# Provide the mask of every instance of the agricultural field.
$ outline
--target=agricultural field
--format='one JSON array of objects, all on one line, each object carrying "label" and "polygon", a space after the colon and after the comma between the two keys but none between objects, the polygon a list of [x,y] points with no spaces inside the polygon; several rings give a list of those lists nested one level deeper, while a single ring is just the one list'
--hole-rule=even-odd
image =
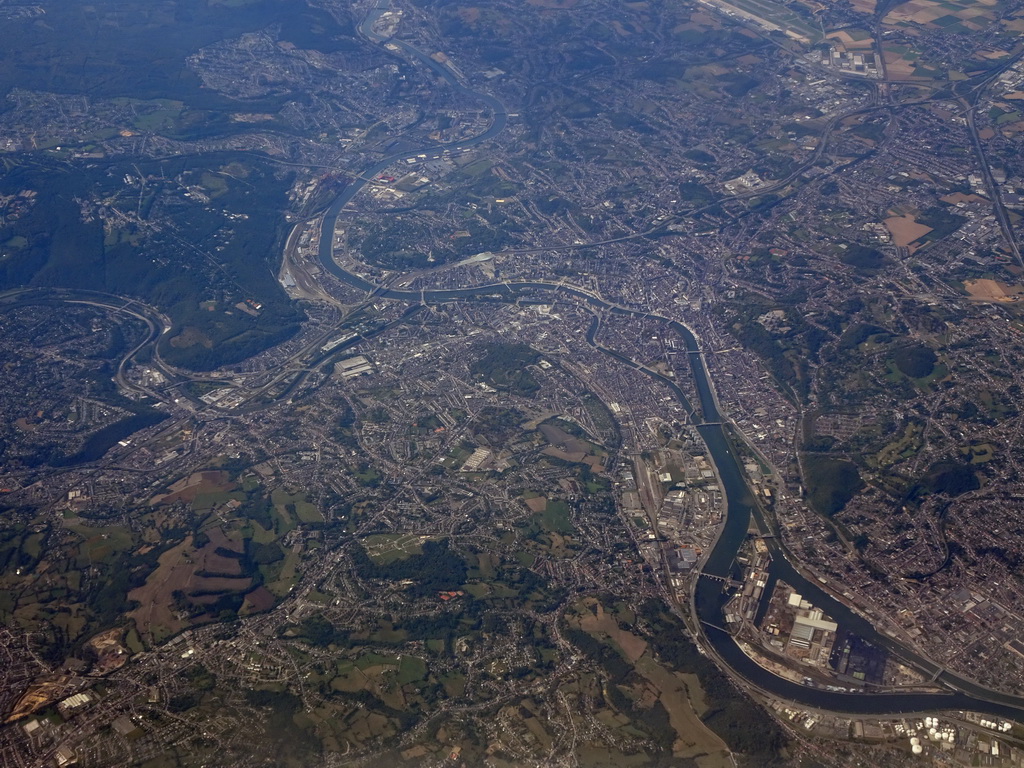
[{"label": "agricultural field", "polygon": [[884,224],[891,234],[894,243],[899,246],[906,247],[911,245],[932,231],[931,228],[917,222],[912,215],[906,214],[901,216],[895,216],[885,219]]},{"label": "agricultural field", "polygon": [[984,28],[998,16],[1000,3],[996,0],[985,0],[981,2],[946,0],[911,0],[895,7],[884,17],[883,23],[894,26],[929,26],[949,32],[960,32],[977,31]]},{"label": "agricultural field", "polygon": [[[243,614],[268,610],[295,585],[301,571],[302,543],[283,548],[280,540],[298,525],[322,523],[323,518],[303,494],[288,494],[279,488],[267,497],[254,476],[237,477],[223,470],[207,469],[182,477],[151,498],[130,524],[111,524],[67,513],[59,529],[48,525],[10,525],[0,533],[0,616],[27,629],[40,630],[46,646],[58,650],[84,646],[100,633],[116,625],[127,631],[131,653],[167,639],[186,628]],[[91,572],[103,575],[99,581],[87,577]]]},{"label": "agricultural field", "polygon": [[971,298],[980,301],[1007,302],[1018,302],[1024,293],[1024,286],[1012,285],[995,280],[983,278],[979,279],[966,281],[964,285]]}]

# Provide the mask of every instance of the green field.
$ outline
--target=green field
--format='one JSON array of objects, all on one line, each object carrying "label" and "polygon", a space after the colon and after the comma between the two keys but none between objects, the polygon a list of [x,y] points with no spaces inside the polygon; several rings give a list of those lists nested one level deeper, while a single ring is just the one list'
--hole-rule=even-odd
[{"label": "green field", "polygon": [[397,676],[397,682],[402,685],[415,682],[424,679],[427,675],[427,665],[425,661],[414,656],[409,655],[405,655],[401,657],[399,669]]},{"label": "green field", "polygon": [[575,530],[571,521],[571,514],[567,503],[562,500],[556,500],[552,501],[548,501],[545,511],[537,516],[541,525],[545,530],[556,533],[565,534],[572,534]]}]

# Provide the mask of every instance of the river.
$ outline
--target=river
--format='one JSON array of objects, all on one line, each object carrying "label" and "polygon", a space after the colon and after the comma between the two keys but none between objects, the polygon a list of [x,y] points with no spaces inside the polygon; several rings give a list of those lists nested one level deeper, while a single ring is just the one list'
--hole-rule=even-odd
[{"label": "river", "polygon": [[[996,692],[945,671],[874,629],[869,622],[829,594],[816,581],[808,580],[793,566],[779,540],[770,537],[767,541],[772,557],[771,576],[785,581],[842,626],[927,673],[938,673],[937,680],[952,690],[948,693],[840,693],[797,684],[767,671],[748,657],[726,631],[715,628],[723,625],[724,584],[716,579],[700,578],[694,595],[696,615],[704,625],[705,636],[720,659],[742,678],[771,695],[825,710],[861,714],[915,713],[949,709],[969,710],[1024,721],[1024,698]],[[338,215],[366,183],[393,164],[414,156],[464,148],[489,140],[504,130],[508,115],[500,102],[489,94],[473,91],[460,83],[452,71],[402,40],[391,39],[405,54],[432,70],[461,94],[481,102],[493,117],[487,130],[476,136],[449,144],[431,144],[414,151],[391,155],[370,167],[348,185],[329,207],[324,219],[319,244],[319,258],[324,269],[352,287],[386,298],[413,303],[438,303],[498,296],[513,301],[523,291],[545,291],[573,296],[592,307],[625,316],[654,317],[647,312],[611,304],[590,293],[566,286],[534,281],[488,284],[468,288],[415,291],[382,288],[340,268],[333,259],[333,236]],[[727,436],[697,340],[689,329],[677,321],[661,318],[681,337],[687,349],[700,406],[699,415],[674,381],[646,368],[637,369],[666,385],[692,415],[720,479],[728,503],[722,531],[702,570],[712,576],[728,576],[754,516],[762,530],[769,530],[754,500],[737,457]],[[372,31],[373,22],[388,7],[383,0],[360,25],[360,31],[374,43],[383,39]],[[614,355],[627,364],[634,365],[628,358]],[[587,338],[593,343],[594,326]]]}]

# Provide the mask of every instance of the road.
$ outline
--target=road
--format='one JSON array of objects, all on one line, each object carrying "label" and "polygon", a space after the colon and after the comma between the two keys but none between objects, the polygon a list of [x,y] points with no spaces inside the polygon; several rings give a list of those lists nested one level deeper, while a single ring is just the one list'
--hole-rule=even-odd
[{"label": "road", "polygon": [[1020,249],[1012,223],[1004,205],[999,185],[995,182],[985,150],[976,125],[976,115],[979,104],[987,88],[998,79],[999,75],[1014,64],[1024,55],[1024,51],[1019,51],[974,89],[966,100],[968,105],[966,112],[967,125],[985,185],[1006,243],[1018,265],[1024,267]]},{"label": "road", "polygon": [[[485,103],[494,115],[490,126],[477,136],[448,145],[433,145],[383,159],[354,180],[329,208],[322,226],[319,257],[324,268],[349,284],[368,293],[366,301],[384,298],[410,303],[408,311],[378,332],[402,321],[424,304],[487,300],[517,301],[524,291],[551,293],[573,298],[593,310],[663,321],[684,339],[698,390],[703,421],[674,381],[611,350],[602,351],[665,385],[682,403],[698,425],[726,494],[727,508],[723,532],[702,568],[708,576],[726,577],[752,516],[768,531],[732,450],[699,345],[691,331],[672,319],[608,302],[594,292],[559,281],[512,281],[453,289],[406,291],[375,285],[340,268],[333,259],[333,225],[344,207],[370,179],[395,162],[421,153],[474,145],[498,135],[508,119],[501,103],[486,94],[475,93],[458,81],[455,74],[403,41],[396,41],[401,49],[450,82],[451,86]],[[841,694],[802,687],[768,673],[749,660],[728,635],[713,628],[723,624],[721,613],[722,582],[713,578],[700,579],[693,600],[693,610],[703,631],[703,644],[714,652],[721,663],[753,688],[821,709],[843,712],[884,713],[896,711],[923,711],[953,708],[971,709],[1024,720],[1024,699],[986,688],[944,670],[937,664],[879,632],[817,584],[807,579],[778,539],[771,539],[772,555],[790,583],[841,622],[854,625],[858,633],[896,654],[950,690],[951,694]],[[90,304],[134,316],[146,323],[150,334],[118,363],[118,384],[155,398],[157,394],[128,381],[125,370],[140,352],[151,345],[155,352],[172,324],[156,310],[122,297],[66,292],[46,295],[27,291],[0,297],[4,301],[58,301]],[[249,393],[240,408],[250,413],[268,405],[266,395],[289,376],[297,377],[272,399],[287,398],[315,370],[335,355],[362,341],[361,337],[322,354],[322,345],[342,330],[340,326],[325,331],[281,363],[270,382]],[[897,105],[870,105],[836,115],[827,122],[822,139],[809,162],[783,180],[737,199],[783,189],[822,156],[829,134],[843,118],[880,109],[891,109],[929,101],[925,100]],[[600,242],[533,250],[573,250],[648,236],[667,227],[666,221],[644,232]],[[164,364],[154,353],[154,364],[173,382],[189,375]],[[1018,259],[1019,255],[1004,209],[1000,218]],[[969,119],[977,151],[983,153],[973,122],[973,109]],[[995,185],[985,162],[986,182]]]}]

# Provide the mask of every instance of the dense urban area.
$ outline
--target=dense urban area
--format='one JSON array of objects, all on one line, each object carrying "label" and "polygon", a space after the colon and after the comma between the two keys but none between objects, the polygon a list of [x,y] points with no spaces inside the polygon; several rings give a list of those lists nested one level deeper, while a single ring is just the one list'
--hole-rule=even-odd
[{"label": "dense urban area", "polygon": [[0,766],[550,766],[1024,766],[1024,535],[1021,431],[1024,269],[1024,4],[1018,0],[487,0],[109,0],[0,5]]}]

